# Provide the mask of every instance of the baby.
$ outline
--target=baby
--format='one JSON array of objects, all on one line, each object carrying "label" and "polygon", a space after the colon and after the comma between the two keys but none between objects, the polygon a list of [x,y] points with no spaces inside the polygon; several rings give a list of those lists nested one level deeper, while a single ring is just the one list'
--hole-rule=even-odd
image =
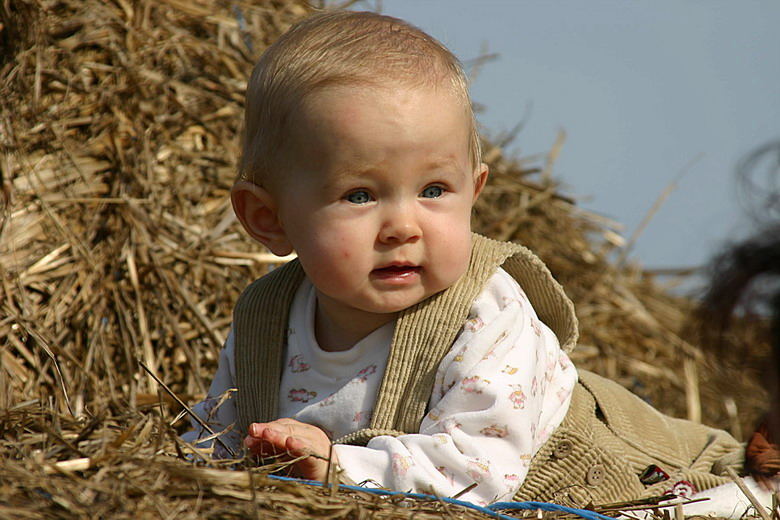
[{"label": "baby", "polygon": [[[583,371],[578,375],[566,354],[577,341],[577,324],[571,303],[540,261],[521,246],[493,241],[470,233],[470,212],[487,179],[464,73],[456,58],[439,42],[404,21],[371,13],[333,12],[310,17],[292,28],[267,50],[254,69],[247,91],[244,147],[239,178],[231,192],[235,213],[250,236],[279,256],[297,253],[297,259],[254,282],[241,296],[208,398],[195,409],[221,433],[221,442],[237,454],[243,446],[258,457],[281,454],[294,462],[294,475],[325,480],[329,455],[345,481],[452,496],[467,490],[461,498],[482,504],[516,498],[605,503],[659,493],[684,482],[695,490],[724,482],[709,469],[738,446],[726,433],[664,417],[615,384]],[[196,429],[184,436],[192,443],[206,436]],[[235,387],[238,391],[225,400],[219,397]]]}]

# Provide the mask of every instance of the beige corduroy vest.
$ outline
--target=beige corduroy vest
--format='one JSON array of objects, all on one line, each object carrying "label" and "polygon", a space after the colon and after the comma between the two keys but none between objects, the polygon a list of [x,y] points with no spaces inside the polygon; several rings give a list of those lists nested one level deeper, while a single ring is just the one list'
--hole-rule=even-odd
[{"label": "beige corduroy vest", "polygon": [[[734,458],[740,446],[727,434],[692,423],[666,417],[617,384],[587,372],[579,370],[580,382],[575,388],[570,409],[564,421],[535,456],[517,499],[550,500],[572,505],[598,504],[658,494],[674,482],[644,486],[638,476],[652,463],[664,468],[674,479],[691,481],[700,490],[726,481],[712,474],[712,464]],[[524,290],[541,320],[555,333],[563,349],[570,353],[577,341],[577,321],[572,304],[541,260],[521,245],[491,240],[475,234],[467,273],[451,287],[399,313],[385,372],[377,397],[370,427],[337,439],[337,443],[366,444],[371,437],[418,432],[433,386],[436,369],[456,338],[475,298],[499,266],[513,276]],[[253,282],[241,295],[234,312],[235,359],[239,431],[245,431],[251,422],[267,422],[277,418],[279,390],[290,307],[304,273],[297,259]]]}]

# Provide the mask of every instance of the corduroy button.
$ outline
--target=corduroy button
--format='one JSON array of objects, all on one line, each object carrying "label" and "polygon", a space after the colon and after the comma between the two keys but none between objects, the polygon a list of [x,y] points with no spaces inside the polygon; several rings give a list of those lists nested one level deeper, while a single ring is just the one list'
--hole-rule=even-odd
[{"label": "corduroy button", "polygon": [[586,483],[592,486],[596,486],[602,483],[605,477],[605,470],[603,466],[599,464],[597,464],[588,469],[586,476]]},{"label": "corduroy button", "polygon": [[557,459],[563,459],[567,457],[572,454],[573,448],[573,443],[568,440],[561,440],[553,450],[553,456]]}]

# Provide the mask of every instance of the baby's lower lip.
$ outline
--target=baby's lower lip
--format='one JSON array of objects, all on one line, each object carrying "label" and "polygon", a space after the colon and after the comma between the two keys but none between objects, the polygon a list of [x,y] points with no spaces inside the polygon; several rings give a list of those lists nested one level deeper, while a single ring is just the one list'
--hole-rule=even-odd
[{"label": "baby's lower lip", "polygon": [[403,282],[419,275],[422,267],[416,266],[390,266],[387,267],[375,269],[371,272],[372,276],[378,279],[386,281],[392,281]]}]

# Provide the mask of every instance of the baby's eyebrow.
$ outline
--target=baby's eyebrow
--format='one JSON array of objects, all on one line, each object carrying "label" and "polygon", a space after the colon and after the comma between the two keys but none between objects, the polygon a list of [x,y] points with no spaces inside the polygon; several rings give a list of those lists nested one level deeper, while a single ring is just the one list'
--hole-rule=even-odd
[{"label": "baby's eyebrow", "polygon": [[380,167],[363,163],[361,164],[352,164],[345,166],[334,172],[334,178],[340,179],[338,178],[361,177],[370,174],[381,169]]},{"label": "baby's eyebrow", "polygon": [[339,187],[342,184],[357,181],[373,172],[377,170],[375,166],[364,164],[360,165],[350,165],[331,172],[327,175],[323,181],[323,187],[326,189]]},{"label": "baby's eyebrow", "polygon": [[459,163],[455,156],[448,156],[447,157],[439,158],[429,161],[425,166],[425,170],[433,170],[449,168],[455,168],[459,167]]}]

